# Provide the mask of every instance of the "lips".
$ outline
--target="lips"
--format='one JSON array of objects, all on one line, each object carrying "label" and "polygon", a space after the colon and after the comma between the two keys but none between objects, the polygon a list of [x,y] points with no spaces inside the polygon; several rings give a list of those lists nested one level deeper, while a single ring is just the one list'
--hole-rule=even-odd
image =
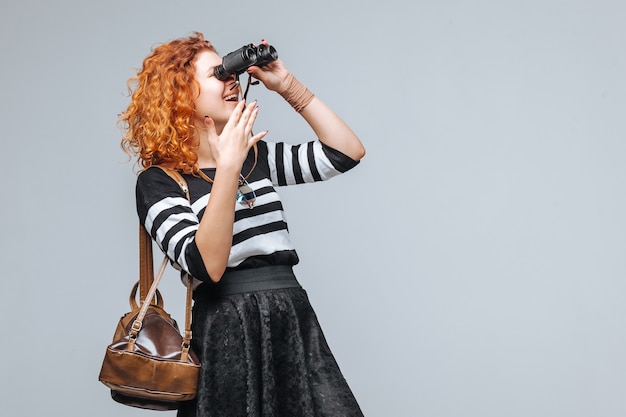
[{"label": "lips", "polygon": [[225,102],[226,101],[228,101],[237,102],[239,97],[238,94],[230,94],[224,97]]}]

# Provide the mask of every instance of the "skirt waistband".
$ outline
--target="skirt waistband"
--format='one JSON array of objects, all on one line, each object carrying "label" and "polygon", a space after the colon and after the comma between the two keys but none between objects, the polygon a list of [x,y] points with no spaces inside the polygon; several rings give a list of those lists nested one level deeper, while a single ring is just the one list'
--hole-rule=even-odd
[{"label": "skirt waistband", "polygon": [[232,270],[226,272],[218,283],[206,282],[194,290],[194,298],[204,295],[215,296],[238,294],[250,292],[290,288],[302,288],[294,274],[292,266],[284,265],[277,265],[241,270]]}]

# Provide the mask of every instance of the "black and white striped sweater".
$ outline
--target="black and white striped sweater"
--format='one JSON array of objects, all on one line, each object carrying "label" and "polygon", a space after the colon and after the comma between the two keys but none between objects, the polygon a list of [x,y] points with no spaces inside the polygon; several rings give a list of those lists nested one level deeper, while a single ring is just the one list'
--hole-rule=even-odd
[{"label": "black and white striped sweater", "polygon": [[[318,141],[297,145],[259,141],[258,145],[258,163],[247,180],[257,197],[252,209],[236,204],[232,246],[227,267],[242,269],[268,265],[294,265],[298,263],[298,256],[290,238],[282,204],[274,186],[283,186],[327,180],[356,166],[358,162]],[[210,196],[212,184],[196,176],[184,175],[189,189],[191,204],[179,186],[160,168],[149,168],[139,174],[136,187],[136,199],[139,218],[157,244],[167,255],[176,269],[180,270],[183,281],[187,283],[191,276],[203,282],[210,279],[207,273],[195,242],[195,234]],[[242,169],[243,176],[247,175],[254,163],[254,154],[251,150]],[[203,169],[204,173],[213,179],[216,169]]]}]

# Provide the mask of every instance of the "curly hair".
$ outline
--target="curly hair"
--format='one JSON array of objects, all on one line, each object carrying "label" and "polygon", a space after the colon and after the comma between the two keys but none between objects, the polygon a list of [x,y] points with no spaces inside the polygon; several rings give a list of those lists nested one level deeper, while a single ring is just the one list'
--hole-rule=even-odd
[{"label": "curly hair", "polygon": [[194,32],[192,36],[171,41],[154,47],[151,54],[145,58],[141,68],[136,75],[128,80],[127,85],[131,101],[125,111],[120,114],[118,122],[124,133],[120,146],[129,157],[136,156],[138,165],[145,169],[152,165],[167,164],[186,173],[194,173],[198,171],[196,150],[198,146],[194,134],[195,129],[192,118],[195,112],[195,100],[199,92],[199,86],[194,77],[195,69],[193,63],[198,53],[206,50],[216,52],[215,47],[199,32]]}]

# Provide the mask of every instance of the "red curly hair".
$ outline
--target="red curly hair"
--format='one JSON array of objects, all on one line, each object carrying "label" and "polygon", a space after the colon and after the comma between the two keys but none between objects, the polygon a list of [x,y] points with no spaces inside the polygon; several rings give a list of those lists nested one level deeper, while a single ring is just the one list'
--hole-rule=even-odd
[{"label": "red curly hair", "polygon": [[136,156],[138,165],[145,169],[152,165],[164,164],[187,173],[194,173],[198,171],[196,150],[198,146],[195,136],[195,129],[192,119],[195,112],[195,100],[199,93],[199,86],[194,78],[195,69],[193,63],[198,53],[206,50],[216,52],[215,48],[199,31],[190,36],[159,45],[153,49],[151,55],[145,58],[141,68],[136,75],[128,80],[127,85],[131,101],[125,111],[120,114],[119,122],[124,132],[120,146],[128,156]]}]

